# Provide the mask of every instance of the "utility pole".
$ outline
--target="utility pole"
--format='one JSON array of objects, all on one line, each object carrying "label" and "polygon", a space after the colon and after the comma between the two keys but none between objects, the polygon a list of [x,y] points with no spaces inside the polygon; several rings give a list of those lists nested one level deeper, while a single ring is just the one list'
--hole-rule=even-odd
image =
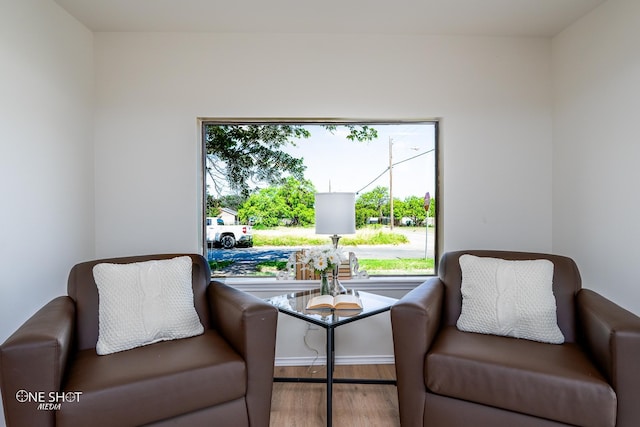
[{"label": "utility pole", "polygon": [[393,141],[391,137],[389,137],[389,187],[390,209],[390,229],[393,230],[394,226],[394,212],[393,191],[393,166],[392,151]]}]

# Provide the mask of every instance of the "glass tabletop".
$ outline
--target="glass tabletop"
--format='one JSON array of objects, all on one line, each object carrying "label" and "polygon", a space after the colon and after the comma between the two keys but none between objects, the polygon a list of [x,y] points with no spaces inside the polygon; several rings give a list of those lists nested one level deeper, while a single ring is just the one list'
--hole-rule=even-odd
[{"label": "glass tabletop", "polygon": [[265,299],[265,301],[277,307],[279,311],[324,327],[333,327],[359,319],[367,317],[389,310],[391,306],[397,302],[397,299],[366,292],[354,290],[348,290],[349,294],[358,296],[362,304],[362,309],[332,309],[328,308],[318,309],[307,309],[307,304],[312,297],[320,296],[319,289],[284,294]]}]

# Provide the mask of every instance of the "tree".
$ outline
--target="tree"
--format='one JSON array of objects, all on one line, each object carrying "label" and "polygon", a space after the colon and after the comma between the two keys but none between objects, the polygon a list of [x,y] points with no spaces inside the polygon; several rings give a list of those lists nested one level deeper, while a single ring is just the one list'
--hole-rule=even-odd
[{"label": "tree", "polygon": [[417,196],[409,196],[404,199],[403,207],[402,216],[411,218],[414,224],[418,224],[425,220],[426,212],[424,208],[424,198]]},{"label": "tree", "polygon": [[274,227],[280,224],[280,220],[285,214],[286,210],[286,200],[282,197],[278,195],[278,189],[272,186],[258,191],[251,195],[247,200],[240,208],[238,212],[238,216],[241,223],[246,223],[250,221],[255,225],[261,225],[267,227]]},{"label": "tree", "polygon": [[315,220],[315,211],[314,207],[315,201],[315,194],[316,190],[312,182],[308,180],[299,181],[291,177],[286,179],[285,183],[280,189],[280,193],[285,199],[289,208],[285,218],[289,220],[289,225],[296,226],[306,226],[314,224]]},{"label": "tree", "polygon": [[[365,225],[370,217],[375,217],[381,220],[384,216],[388,216],[390,212],[388,190],[386,187],[378,186],[371,191],[360,195],[356,201],[356,225],[359,226]],[[424,198],[417,196],[409,196],[402,200],[394,198],[394,220],[397,221],[404,217],[408,217],[412,219],[414,224],[418,224],[424,221],[426,217],[426,212],[424,208]],[[430,206],[430,216],[433,217],[435,210],[435,199],[431,197]]]},{"label": "tree", "polygon": [[[296,145],[298,140],[309,138],[310,132],[302,125],[278,124],[206,124],[205,128],[206,170],[213,183],[215,194],[223,194],[228,188],[244,197],[248,196],[260,184],[276,185],[283,184],[285,177],[290,176],[302,181],[305,168],[303,159],[294,157],[281,150],[286,145]],[[377,138],[377,131],[365,125],[341,125],[348,128],[350,132],[346,139],[354,141],[368,141]],[[324,127],[330,131],[335,131],[339,125],[325,124]]]},{"label": "tree", "polygon": [[214,217],[219,215],[221,211],[220,209],[220,205],[219,200],[214,198],[211,194],[207,194],[206,199],[207,197],[206,206],[206,216],[209,217]]},{"label": "tree", "polygon": [[226,195],[222,196],[218,199],[220,207],[228,208],[237,211],[246,199],[239,195],[234,194],[232,195]]},{"label": "tree", "polygon": [[356,225],[361,226],[367,223],[368,218],[373,217],[381,219],[383,215],[383,207],[388,204],[389,197],[388,196],[388,190],[386,187],[378,186],[371,191],[361,194],[356,201]]},{"label": "tree", "polygon": [[246,199],[238,195],[226,195],[221,197],[217,199],[211,194],[207,194],[206,199],[207,197],[206,216],[209,217],[215,217],[221,214],[221,208],[228,208],[237,211],[242,204]]},{"label": "tree", "polygon": [[277,226],[284,222],[289,225],[307,226],[313,224],[315,219],[314,204],[315,189],[310,180],[299,181],[292,177],[285,179],[284,185],[268,187],[253,193],[237,212],[242,223],[252,220],[254,224],[269,227]]},{"label": "tree", "polygon": [[[400,199],[396,198],[394,198],[394,225],[399,224],[401,219],[405,216],[406,216],[407,208],[404,201]],[[390,213],[390,207],[388,207],[386,212]]]}]

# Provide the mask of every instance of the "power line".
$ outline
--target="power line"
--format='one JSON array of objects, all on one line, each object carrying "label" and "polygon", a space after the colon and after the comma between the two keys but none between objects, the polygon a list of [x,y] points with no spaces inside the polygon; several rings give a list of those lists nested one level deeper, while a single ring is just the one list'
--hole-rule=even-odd
[{"label": "power line", "polygon": [[[388,167],[372,180],[359,190],[355,193],[358,194],[371,185],[388,171],[390,170],[390,167]],[[414,156],[397,162],[392,164],[392,166],[395,166],[408,161],[427,154],[436,150],[434,148],[423,153],[418,154]]]},{"label": "power line", "polygon": [[373,183],[383,175],[391,168],[387,167],[386,169],[370,182],[367,184],[361,189],[356,192],[356,194],[358,194],[363,190],[369,186]]},{"label": "power line", "polygon": [[412,157],[393,163],[393,166],[395,166],[405,162],[427,154],[436,150],[434,148],[423,153],[418,154]]}]

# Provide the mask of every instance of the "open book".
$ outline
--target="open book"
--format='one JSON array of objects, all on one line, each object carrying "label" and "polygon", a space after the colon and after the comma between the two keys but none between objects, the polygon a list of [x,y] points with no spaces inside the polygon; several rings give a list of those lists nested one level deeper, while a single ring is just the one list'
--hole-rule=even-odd
[{"label": "open book", "polygon": [[330,295],[322,295],[311,298],[308,302],[306,308],[309,309],[319,309],[323,308],[336,309],[362,309],[362,304],[360,300],[357,296],[348,294],[342,294],[334,297]]}]

